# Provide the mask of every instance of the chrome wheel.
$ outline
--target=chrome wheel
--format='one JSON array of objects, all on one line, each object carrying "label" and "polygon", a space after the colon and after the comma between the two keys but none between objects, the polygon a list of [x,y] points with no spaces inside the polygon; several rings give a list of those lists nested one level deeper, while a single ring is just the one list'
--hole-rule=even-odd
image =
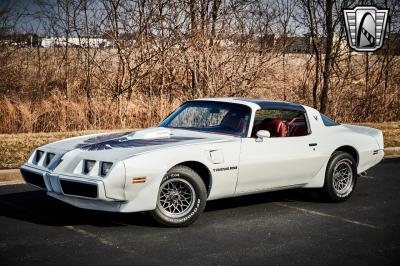
[{"label": "chrome wheel", "polygon": [[196,194],[194,189],[192,185],[187,181],[183,179],[179,178],[173,178],[164,182],[161,186],[159,192],[157,205],[160,211],[165,215],[172,218],[179,218],[183,217],[189,213],[192,209],[195,203]]},{"label": "chrome wheel", "polygon": [[340,161],[335,165],[333,173],[333,187],[337,194],[342,195],[349,193],[352,189],[353,177],[353,172],[352,168],[351,161],[350,161],[346,159]]}]

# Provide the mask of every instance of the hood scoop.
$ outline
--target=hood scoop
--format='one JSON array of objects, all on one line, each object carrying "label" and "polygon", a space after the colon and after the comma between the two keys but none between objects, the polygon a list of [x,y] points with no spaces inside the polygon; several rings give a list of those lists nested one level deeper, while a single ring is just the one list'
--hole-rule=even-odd
[{"label": "hood scoop", "polygon": [[141,139],[145,140],[146,139],[161,139],[170,138],[171,136],[171,130],[167,128],[159,127],[152,127],[154,128],[149,128],[138,131],[132,133],[127,135],[126,138],[129,140],[133,140],[137,139],[137,140]]}]

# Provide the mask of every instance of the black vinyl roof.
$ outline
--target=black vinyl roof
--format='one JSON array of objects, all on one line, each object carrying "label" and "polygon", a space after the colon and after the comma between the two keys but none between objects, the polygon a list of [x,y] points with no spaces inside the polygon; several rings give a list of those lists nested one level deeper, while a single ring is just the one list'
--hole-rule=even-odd
[{"label": "black vinyl roof", "polygon": [[304,107],[302,105],[283,101],[277,101],[261,99],[242,98],[238,98],[235,100],[245,101],[254,103],[258,105],[263,109],[277,109],[292,110],[301,112],[305,112],[306,111]]}]

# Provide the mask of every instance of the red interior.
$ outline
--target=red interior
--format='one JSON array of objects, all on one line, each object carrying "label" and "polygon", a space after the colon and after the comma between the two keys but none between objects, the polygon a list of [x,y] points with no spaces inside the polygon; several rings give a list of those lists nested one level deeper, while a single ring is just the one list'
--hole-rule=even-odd
[{"label": "red interior", "polygon": [[256,126],[255,127],[253,133],[255,135],[257,131],[262,130],[268,130],[270,133],[271,137],[282,137],[287,136],[288,132],[286,124],[280,119],[264,119],[261,123]]},{"label": "red interior", "polygon": [[272,137],[277,137],[298,136],[303,136],[308,134],[308,133],[304,118],[295,118],[287,121],[286,123],[284,119],[269,119],[267,118],[257,125],[255,125],[252,133],[253,137],[256,137],[256,132],[260,130],[268,130]]}]

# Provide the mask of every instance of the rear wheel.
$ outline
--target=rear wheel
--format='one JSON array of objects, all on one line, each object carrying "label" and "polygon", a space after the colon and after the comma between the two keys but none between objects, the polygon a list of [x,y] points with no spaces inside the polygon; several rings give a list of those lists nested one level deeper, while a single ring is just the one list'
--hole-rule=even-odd
[{"label": "rear wheel", "polygon": [[156,209],[150,212],[150,213],[154,220],[160,224],[168,226],[187,226],[193,223],[198,217],[204,209],[206,204],[207,194],[205,186],[202,180],[198,174],[190,168],[185,166],[177,166],[170,169],[163,179],[160,186],[157,200]]},{"label": "rear wheel", "polygon": [[325,182],[324,186],[321,190],[322,194],[330,201],[337,202],[345,201],[350,197],[356,186],[357,176],[356,163],[353,157],[349,153],[339,151],[332,154],[328,164],[325,177]]}]

